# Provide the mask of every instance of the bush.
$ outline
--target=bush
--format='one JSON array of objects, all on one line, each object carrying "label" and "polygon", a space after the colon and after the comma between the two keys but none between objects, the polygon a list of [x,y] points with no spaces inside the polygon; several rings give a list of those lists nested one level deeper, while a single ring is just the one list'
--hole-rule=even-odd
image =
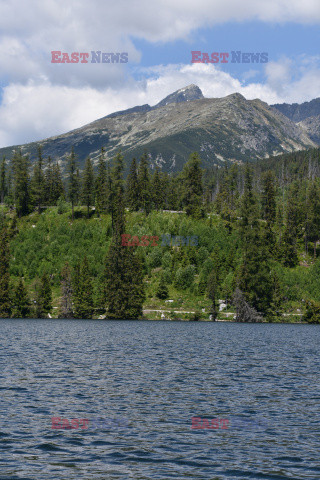
[{"label": "bush", "polygon": [[171,284],[172,282],[172,275],[170,269],[165,269],[162,274],[163,278],[166,283],[167,284]]},{"label": "bush", "polygon": [[154,247],[152,251],[148,256],[148,264],[150,268],[156,268],[161,266],[162,262],[162,252],[160,248],[156,248]]},{"label": "bush", "polygon": [[63,197],[60,197],[57,202],[57,207],[58,214],[60,214],[67,213],[70,208],[70,204],[69,203],[65,201]]},{"label": "bush", "polygon": [[200,265],[202,265],[209,256],[209,253],[206,247],[203,246],[199,248],[197,258],[199,266]]},{"label": "bush", "polygon": [[191,317],[190,320],[194,321],[198,321],[201,320],[201,313],[199,311],[195,311]]},{"label": "bush", "polygon": [[168,298],[169,294],[167,285],[165,280],[163,276],[162,275],[160,281],[156,294],[157,298],[164,300]]},{"label": "bush", "polygon": [[307,321],[309,323],[320,323],[320,303],[310,300],[306,302],[306,311],[303,317],[302,318],[303,321]]},{"label": "bush", "polygon": [[162,265],[164,269],[170,268],[171,264],[171,256],[170,252],[165,252],[162,258]]},{"label": "bush", "polygon": [[190,288],[194,281],[195,269],[193,265],[189,265],[185,267],[180,267],[177,271],[175,278],[175,286],[181,289],[185,289]]}]

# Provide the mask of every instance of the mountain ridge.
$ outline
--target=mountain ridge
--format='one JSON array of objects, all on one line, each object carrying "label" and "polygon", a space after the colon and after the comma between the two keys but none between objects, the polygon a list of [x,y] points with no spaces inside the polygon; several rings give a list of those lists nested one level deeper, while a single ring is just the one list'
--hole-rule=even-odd
[{"label": "mountain ridge", "polygon": [[37,144],[42,144],[44,157],[49,155],[59,162],[64,170],[67,158],[73,145],[81,165],[89,154],[95,164],[98,159],[101,147],[105,147],[107,160],[111,159],[120,148],[123,153],[127,165],[133,156],[140,157],[144,150],[148,151],[151,167],[157,166],[169,172],[180,170],[192,151],[198,150],[205,166],[222,165],[227,163],[249,161],[291,151],[318,146],[317,119],[301,124],[292,121],[277,108],[259,99],[248,100],[241,94],[236,92],[221,98],[205,98],[198,86],[191,84],[172,93],[153,106],[146,104],[110,114],[74,130],[33,143],[2,148],[0,154],[12,155],[14,149],[21,148],[24,153],[29,153],[32,161],[35,157]]}]

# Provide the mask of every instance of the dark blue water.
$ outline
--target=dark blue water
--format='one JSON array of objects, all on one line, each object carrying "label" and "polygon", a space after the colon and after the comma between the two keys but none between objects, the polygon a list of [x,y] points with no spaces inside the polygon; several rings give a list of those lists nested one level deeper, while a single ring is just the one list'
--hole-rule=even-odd
[{"label": "dark blue water", "polygon": [[[36,320],[1,320],[0,381],[1,414],[0,419],[0,479],[95,479],[162,479],[274,479],[320,479],[320,326],[297,325],[220,323]],[[70,419],[123,419],[123,425],[107,424],[85,429],[51,429],[51,417]],[[228,429],[191,429],[191,417],[229,419]]]}]

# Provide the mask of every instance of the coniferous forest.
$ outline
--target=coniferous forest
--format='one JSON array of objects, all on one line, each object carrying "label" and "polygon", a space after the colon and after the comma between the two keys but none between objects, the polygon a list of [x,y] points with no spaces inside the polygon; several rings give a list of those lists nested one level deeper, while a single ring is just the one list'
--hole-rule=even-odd
[{"label": "coniferous forest", "polygon": [[[65,170],[51,158],[44,158],[39,145],[37,160],[32,166],[27,156],[17,150],[12,159],[2,159],[0,170],[1,215],[0,220],[0,316],[15,318],[90,318],[125,319],[158,318],[200,320],[228,319],[245,322],[268,321],[303,321],[320,324],[320,149],[295,152],[247,164],[240,163],[203,170],[199,153],[191,153],[181,173],[172,175],[150,166],[147,152],[142,152],[140,159],[132,159],[128,175],[124,176],[124,161],[120,151],[112,161],[106,161],[103,147],[97,164],[87,157],[83,170],[79,169],[75,152],[71,150]],[[173,242],[161,243],[162,236],[174,238]],[[197,237],[196,244],[188,243],[189,237]],[[126,245],[123,241],[124,235],[132,239]]]}]

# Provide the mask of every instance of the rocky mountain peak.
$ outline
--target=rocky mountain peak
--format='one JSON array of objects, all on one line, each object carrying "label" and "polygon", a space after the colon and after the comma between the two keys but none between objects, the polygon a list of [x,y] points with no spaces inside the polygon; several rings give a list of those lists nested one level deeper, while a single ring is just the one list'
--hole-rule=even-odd
[{"label": "rocky mountain peak", "polygon": [[166,97],[157,104],[156,104],[154,108],[162,107],[171,103],[178,103],[187,101],[191,101],[201,99],[205,98],[204,97],[201,90],[198,86],[192,84],[176,91]]}]

